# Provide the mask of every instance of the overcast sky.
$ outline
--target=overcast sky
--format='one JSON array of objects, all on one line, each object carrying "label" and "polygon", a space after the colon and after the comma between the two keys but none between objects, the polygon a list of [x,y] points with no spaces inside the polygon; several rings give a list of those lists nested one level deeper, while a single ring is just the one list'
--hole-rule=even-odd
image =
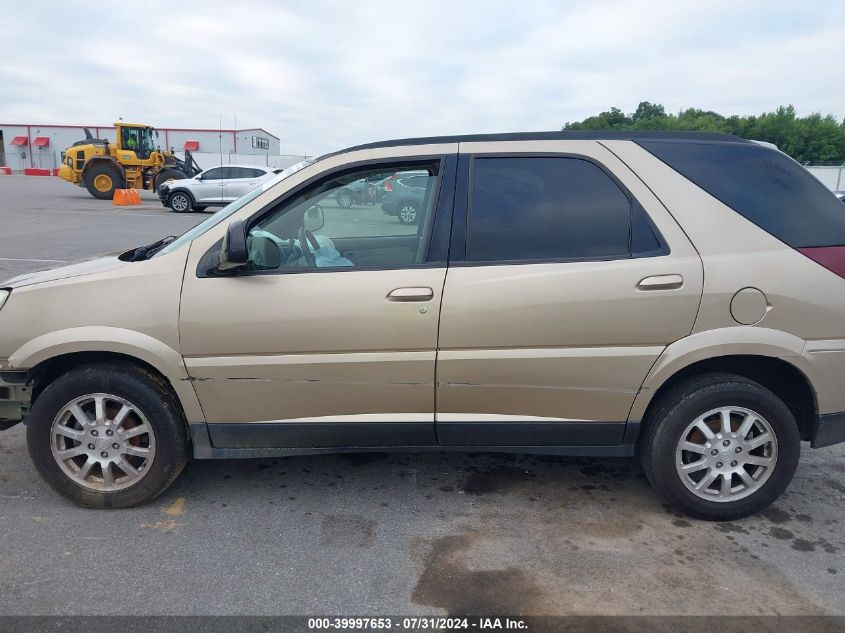
[{"label": "overcast sky", "polygon": [[281,138],[281,153],[316,154],[363,142],[420,135],[560,129],[562,124],[617,106],[630,113],[642,99],[664,104],[669,112],[693,106],[729,114],[757,114],[791,102],[802,115],[817,111],[845,118],[845,2],[820,0],[798,2],[723,0],[674,1],[450,0],[230,2],[28,2],[1,0],[2,50],[0,57],[0,122],[109,125],[119,117],[160,127],[218,127],[222,115],[224,127],[262,127]]}]

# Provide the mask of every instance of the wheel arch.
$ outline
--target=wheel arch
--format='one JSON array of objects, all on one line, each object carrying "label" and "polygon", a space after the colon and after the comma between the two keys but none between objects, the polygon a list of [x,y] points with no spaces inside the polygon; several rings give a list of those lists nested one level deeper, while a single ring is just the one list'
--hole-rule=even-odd
[{"label": "wheel arch", "polygon": [[[644,420],[661,395],[678,382],[690,376],[713,372],[724,372],[739,375],[759,383],[772,391],[782,399],[795,416],[802,439],[807,439],[813,430],[818,415],[818,399],[811,379],[799,364],[804,344],[803,340],[788,334],[760,328],[727,328],[719,334],[705,333],[685,338],[667,347],[651,369],[635,399],[629,416],[629,420]],[[722,339],[721,343],[712,346],[705,342],[715,335]],[[739,335],[746,339],[742,342],[736,340]],[[751,330],[760,331],[750,335]]]},{"label": "wheel arch", "polygon": [[82,175],[83,179],[86,179],[91,170],[95,167],[101,165],[107,165],[115,170],[121,180],[125,182],[125,171],[122,164],[117,161],[113,156],[95,156],[86,161],[85,165],[83,166]]},{"label": "wheel arch", "polygon": [[188,189],[184,187],[179,187],[171,189],[168,195],[168,203],[170,198],[176,193],[183,193],[187,195],[191,199],[192,203],[196,203],[196,199],[192,192]]},{"label": "wheel arch", "polygon": [[181,356],[178,352],[157,339],[138,332],[116,328],[84,327],[48,333],[25,344],[9,357],[11,366],[28,369],[29,378],[34,382],[32,398],[33,403],[47,384],[70,369],[91,362],[122,361],[135,363],[147,368],[163,379],[176,396],[189,422],[204,422],[204,416]]}]

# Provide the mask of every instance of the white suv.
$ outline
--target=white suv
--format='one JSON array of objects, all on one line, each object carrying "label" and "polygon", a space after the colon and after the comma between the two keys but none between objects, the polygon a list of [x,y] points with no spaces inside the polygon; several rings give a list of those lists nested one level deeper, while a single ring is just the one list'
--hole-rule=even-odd
[{"label": "white suv", "polygon": [[163,205],[178,213],[204,210],[207,206],[221,206],[239,198],[255,188],[259,183],[274,176],[274,170],[264,166],[246,165],[227,165],[210,168],[192,178],[167,181],[159,186],[158,193]]}]

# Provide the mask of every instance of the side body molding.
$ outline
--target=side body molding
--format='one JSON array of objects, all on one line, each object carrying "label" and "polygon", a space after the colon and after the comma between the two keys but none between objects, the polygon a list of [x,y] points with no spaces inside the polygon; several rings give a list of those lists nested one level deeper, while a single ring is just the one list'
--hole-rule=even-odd
[{"label": "side body molding", "polygon": [[767,328],[757,327],[738,326],[709,330],[694,334],[681,339],[667,346],[649,371],[634,401],[628,420],[642,420],[648,406],[658,389],[680,370],[697,362],[718,357],[742,355],[765,356],[785,360],[807,375],[812,381],[813,377],[807,370],[806,363],[802,362],[802,354],[805,344],[804,340],[791,334]]},{"label": "side body molding", "polygon": [[145,362],[154,367],[167,378],[173,387],[184,409],[187,421],[193,423],[206,421],[181,356],[178,352],[161,341],[143,333],[127,329],[101,326],[71,328],[50,332],[32,339],[23,345],[10,356],[9,363],[14,368],[30,369],[42,362],[61,355],[79,352],[106,352],[121,353]]}]

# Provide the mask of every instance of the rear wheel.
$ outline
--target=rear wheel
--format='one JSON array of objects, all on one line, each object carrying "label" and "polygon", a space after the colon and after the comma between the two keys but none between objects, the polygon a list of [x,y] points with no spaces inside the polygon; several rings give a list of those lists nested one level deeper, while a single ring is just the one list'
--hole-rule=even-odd
[{"label": "rear wheel", "polygon": [[338,205],[343,208],[348,208],[352,206],[353,202],[353,198],[351,194],[348,190],[342,189],[336,195],[336,201]]},{"label": "rear wheel", "polygon": [[27,421],[27,443],[32,460],[42,477],[60,494],[79,505],[87,507],[110,508],[129,507],[149,502],[169,487],[182,470],[187,460],[187,439],[186,426],[180,406],[161,378],[140,367],[128,364],[105,364],[76,369],[62,375],[44,389],[33,406]]},{"label": "rear wheel", "polygon": [[120,188],[122,180],[117,171],[112,167],[106,164],[101,164],[93,166],[86,175],[85,179],[87,191],[94,197],[99,199],[110,200],[113,198],[115,189]]},{"label": "rear wheel", "polygon": [[401,224],[415,224],[418,220],[418,211],[416,205],[410,202],[403,202],[398,205],[398,217]]},{"label": "rear wheel", "polygon": [[694,517],[712,520],[732,520],[751,515],[769,506],[786,488],[794,475],[800,455],[800,437],[796,420],[787,406],[772,392],[756,382],[737,375],[712,373],[686,379],[668,390],[648,413],[638,450],[646,476],[659,493],[680,510]]},{"label": "rear wheel", "polygon": [[169,202],[170,209],[177,213],[187,213],[192,211],[193,205],[193,201],[190,195],[182,191],[178,191],[170,195]]}]

